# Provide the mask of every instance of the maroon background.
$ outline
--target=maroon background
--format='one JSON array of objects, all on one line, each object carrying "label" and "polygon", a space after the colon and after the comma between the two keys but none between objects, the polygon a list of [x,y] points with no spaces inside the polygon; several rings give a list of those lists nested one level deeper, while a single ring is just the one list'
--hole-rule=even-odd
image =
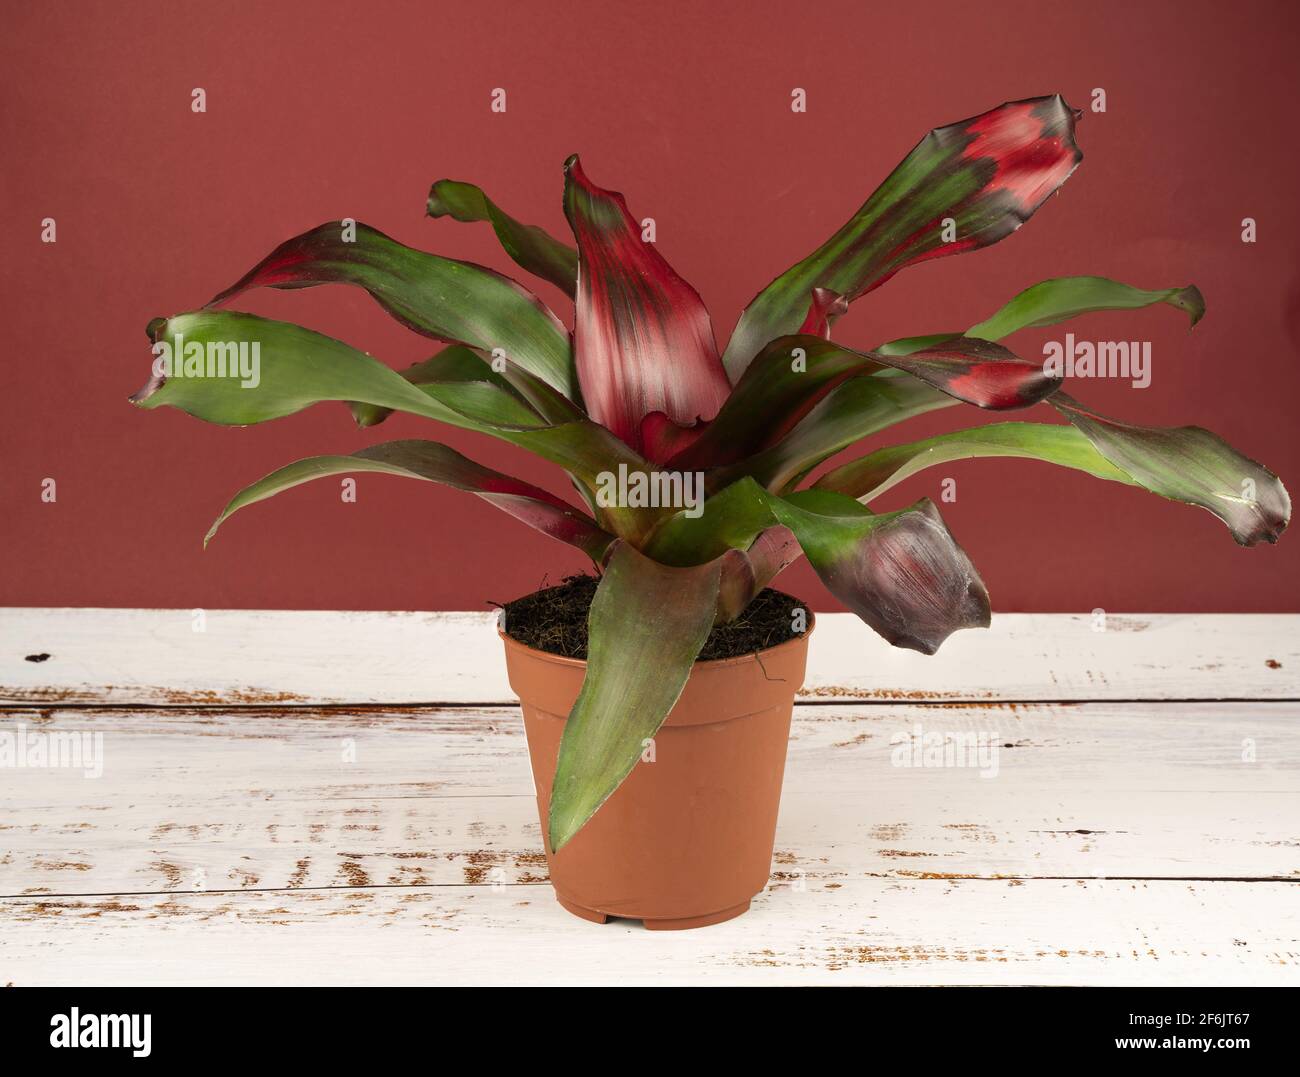
[{"label": "maroon background", "polygon": [[[485,226],[422,219],[428,183],[444,176],[480,182],[509,212],[562,233],[561,162],[577,150],[594,181],[626,192],[635,215],[656,217],[660,250],[707,300],[721,342],[754,292],[838,227],[926,130],[1015,98],[1060,91],[1078,107],[1104,86],[1110,111],[1085,115],[1079,134],[1086,162],[1026,229],[993,248],[912,268],[855,306],[836,334],[851,345],[965,326],[985,316],[1024,286],[1050,276],[1094,272],[1150,288],[1199,283],[1210,311],[1194,334],[1172,309],[1096,316],[1068,327],[1087,339],[1152,339],[1153,386],[1080,381],[1072,391],[1104,412],[1153,424],[1205,424],[1300,487],[1297,392],[1297,11],[1293,3],[894,4],[429,3],[9,5],[0,53],[5,368],[1,604],[483,609],[583,565],[582,558],[466,495],[388,477],[361,476],[358,504],[341,504],[337,481],[307,486],[240,515],[204,555],[200,536],[236,488],[291,459],[403,436],[437,436],[487,463],[564,490],[550,469],[494,442],[403,417],[361,434],[339,404],[240,431],[203,424],[171,409],[137,412],[124,399],[148,376],[147,320],[198,306],[290,235],[350,215],[414,245],[512,270]],[[970,461],[922,473],[890,495],[902,504],[958,478],[958,501],[942,510],[984,574],[998,610],[1294,611],[1300,604],[1300,535],[1275,548],[1240,549],[1210,514],[1030,461]],[[326,287],[306,292],[252,294],[236,306],[309,324],[402,367],[433,351],[354,289]],[[927,417],[904,429],[902,440],[988,418],[971,408]],[[805,564],[782,586],[835,608]],[[1050,330],[1015,337],[1020,352],[1037,357]],[[1240,243],[1242,217],[1259,220],[1259,243]],[[58,243],[39,242],[42,217],[57,218]],[[506,87],[509,112],[490,114],[489,93]],[[208,113],[190,112],[192,87],[207,89]],[[58,504],[39,501],[45,476],[58,480]],[[808,113],[790,112],[794,86],[808,90]],[[568,319],[560,294],[540,283],[537,290]]]}]

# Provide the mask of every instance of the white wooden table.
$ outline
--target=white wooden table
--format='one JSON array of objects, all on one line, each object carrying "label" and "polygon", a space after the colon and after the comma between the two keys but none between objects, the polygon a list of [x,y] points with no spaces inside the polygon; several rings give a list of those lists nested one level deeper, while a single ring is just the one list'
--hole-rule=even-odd
[{"label": "white wooden table", "polygon": [[[648,933],[637,923],[586,924],[561,910],[548,885],[521,726],[489,615],[135,610],[0,609],[0,742],[55,745],[57,733],[102,734],[102,776],[67,767],[0,766],[0,983],[791,983],[1300,984],[1300,616],[1110,616],[1100,633],[1089,615],[999,615],[990,631],[958,634],[935,659],[889,649],[849,616],[820,617],[807,686],[796,709],[771,884],[741,919],[694,932]],[[898,767],[891,737],[920,732],[975,732],[998,746],[996,777],[970,767]]]}]

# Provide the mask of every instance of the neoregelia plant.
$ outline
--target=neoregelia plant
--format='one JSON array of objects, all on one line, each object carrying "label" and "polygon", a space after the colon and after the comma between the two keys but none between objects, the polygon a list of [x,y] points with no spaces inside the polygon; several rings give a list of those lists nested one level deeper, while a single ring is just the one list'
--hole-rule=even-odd
[{"label": "neoregelia plant", "polygon": [[[997,343],[1021,328],[1051,325],[1088,312],[1169,304],[1198,321],[1205,306],[1195,286],[1146,291],[1099,277],[1061,278],[1034,285],[966,332],[913,337],[860,352],[830,341],[830,325],[852,302],[912,263],[991,245],[1017,229],[1068,178],[1082,158],[1073,134],[1078,114],[1054,96],[1010,103],[928,134],[840,230],[760,292],[745,311],[721,356],[701,298],[642,236],[620,195],[593,185],[574,156],[564,164],[564,206],[577,250],[508,216],[473,185],[443,179],[432,186],[428,215],[489,222],[510,258],[575,298],[572,332],[527,289],[490,269],[413,250],[364,225],[332,221],[288,241],[201,310],[151,322],[155,375],[131,400],[147,409],[169,404],[210,422],[241,425],[275,419],[322,401],[347,401],[359,425],[370,426],[396,409],[488,435],[534,453],[566,471],[586,508],[481,465],[434,441],[402,440],[289,464],[241,490],[219,515],[207,538],[236,510],[313,479],[369,471],[424,479],[474,493],[545,533],[584,550],[602,575],[592,606],[587,678],[565,728],[551,803],[549,841],[563,847],[625,778],[676,700],[713,623],[734,618],[801,550],[831,592],[892,644],[932,653],[953,630],[989,624],[989,597],[979,576],[927,498],[901,511],[873,512],[871,502],[906,476],[937,463],[974,456],[1033,457],[1206,508],[1224,521],[1239,544],[1275,541],[1289,520],[1290,500],[1278,477],[1204,429],[1140,427],[1098,415],[1060,391],[1060,379]],[[352,347],[295,325],[219,309],[252,287],[297,288],[332,282],[361,286],[409,329],[451,345],[401,374]],[[1067,423],[1002,422],[879,449],[805,484],[817,466],[853,443],[921,413],[961,403],[1002,411],[1045,403]],[[690,510],[610,496],[609,476],[620,475],[620,490],[652,490],[683,474],[702,475],[707,499]],[[213,363],[242,344],[261,351],[256,386],[213,374]]]}]

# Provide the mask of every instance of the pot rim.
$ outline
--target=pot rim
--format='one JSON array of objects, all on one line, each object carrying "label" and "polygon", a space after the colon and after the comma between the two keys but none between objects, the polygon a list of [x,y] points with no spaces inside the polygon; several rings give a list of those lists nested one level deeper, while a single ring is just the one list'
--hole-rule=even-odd
[{"label": "pot rim", "polygon": [[[816,615],[808,609],[808,622],[805,633],[768,648],[727,658],[704,660],[697,659],[691,667],[719,668],[751,661],[757,656],[766,656],[786,648],[792,648],[801,644],[806,644],[816,625]],[[533,657],[559,665],[576,668],[586,668],[587,660],[558,655],[534,648],[519,641],[505,632],[502,626],[505,610],[499,610],[495,626],[497,633],[507,647],[513,647]]]}]

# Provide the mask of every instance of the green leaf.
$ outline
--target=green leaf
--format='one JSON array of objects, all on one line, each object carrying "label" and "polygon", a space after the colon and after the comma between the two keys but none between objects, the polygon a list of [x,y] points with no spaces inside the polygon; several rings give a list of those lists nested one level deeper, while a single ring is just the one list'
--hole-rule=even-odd
[{"label": "green leaf", "polygon": [[708,489],[720,489],[746,474],[753,477],[766,488],[777,492],[790,490],[820,463],[859,440],[905,420],[960,403],[955,398],[914,377],[891,371],[850,379],[835,387],[780,440],[743,460],[705,473]]},{"label": "green leaf", "polygon": [[[646,470],[647,463],[606,429],[585,419],[547,425],[516,397],[494,383],[445,381],[417,387],[380,362],[336,340],[292,324],[234,312],[204,311],[155,320],[148,327],[156,346],[184,356],[196,349],[198,356],[244,343],[250,356],[256,343],[260,360],[257,385],[245,387],[234,377],[155,376],[130,400],[147,409],[169,404],[207,421],[241,426],[289,415],[318,402],[345,401],[408,412],[486,434],[518,446],[567,470],[594,494],[601,474],[625,466],[629,473]],[[615,505],[600,510],[600,524],[631,541],[641,541],[659,518],[671,510],[633,508]]]},{"label": "green leaf", "polygon": [[902,370],[954,398],[984,408],[1000,410],[1030,406],[1056,390],[1061,380],[1046,374],[1041,364],[1023,360],[996,343],[964,337],[952,338],[902,356],[858,352],[809,334],[780,338],[766,347],[747,369],[718,414],[697,439],[669,460],[672,467],[694,469],[730,464],[776,442],[837,385],[888,366]]},{"label": "green leaf", "polygon": [[[994,340],[1023,327],[1054,324],[1080,314],[1109,309],[1132,309],[1164,302],[1188,312],[1194,325],[1204,311],[1204,302],[1195,286],[1150,292],[1098,277],[1074,277],[1046,281],[1025,290],[993,316],[963,334],[943,333],[898,339],[879,346],[871,354],[883,357],[905,357],[950,349],[971,338]],[[747,465],[749,472],[774,489],[788,488],[825,459],[858,440],[883,428],[874,409],[867,410],[860,425],[854,412],[861,398],[878,396],[875,389],[848,384],[836,390],[817,410],[802,421],[787,440],[762,453]],[[945,404],[919,389],[916,402],[899,408],[897,422]],[[865,382],[898,380],[901,376],[879,371]],[[736,468],[724,468],[717,481],[725,482],[735,477]]]},{"label": "green leaf", "polygon": [[1161,428],[1136,426],[1106,418],[1062,394],[1050,402],[1086,436],[1098,452],[1136,483],[1161,496],[1205,508],[1226,523],[1237,543],[1249,547],[1261,541],[1276,542],[1289,522],[1291,505],[1287,491],[1274,472],[1236,451],[1220,437],[1200,427]]},{"label": "green leaf", "polygon": [[1238,542],[1250,546],[1262,540],[1275,542],[1290,519],[1290,498],[1281,482],[1271,471],[1233,449],[1217,435],[1198,427],[1162,428],[1132,426],[1098,415],[1060,393],[1048,401],[1072,422],[1072,426],[1025,423],[1001,423],[944,434],[911,443],[886,447],[826,473],[814,486],[869,502],[912,474],[939,463],[974,457],[1018,457],[1036,459],[1084,472],[1101,479],[1133,485],[1171,499],[1206,508],[1225,522]]},{"label": "green leaf", "polygon": [[662,520],[643,549],[646,554],[658,562],[675,566],[691,566],[712,561],[731,549],[748,549],[765,529],[781,525],[773,510],[773,498],[752,479],[742,477],[706,499],[702,512],[691,516],[684,509]]},{"label": "green leaf", "polygon": [[825,288],[851,301],[881,284],[903,267],[935,257],[981,248],[1002,239],[1023,224],[1068,177],[1083,157],[1074,142],[1075,112],[1058,96],[1008,103],[976,117],[931,131],[840,230],[817,250],[769,284],[744,311],[724,355],[724,364],[734,385],[753,357],[774,338],[797,332],[807,316],[815,288]]},{"label": "green leaf", "polygon": [[1102,311],[1137,309],[1164,303],[1186,312],[1190,317],[1191,326],[1195,326],[1205,312],[1204,298],[1194,285],[1154,291],[1143,290],[1102,277],[1078,276],[1046,280],[1025,289],[994,314],[966,331],[965,336],[997,341],[1023,328],[1050,326],[1084,314]]},{"label": "green leaf", "polygon": [[963,334],[955,332],[926,335],[899,339],[878,346],[874,351],[879,354],[891,356],[905,356],[960,338]]},{"label": "green leaf", "polygon": [[[428,359],[413,365],[399,375],[417,387],[431,386],[426,392],[437,396],[440,387],[449,382],[487,382],[532,408],[534,425],[542,422],[553,424],[585,420],[585,413],[548,384],[514,364],[505,364],[501,373],[478,352],[463,345],[452,345]],[[392,410],[354,403],[350,407],[359,426],[368,427],[384,421]]]},{"label": "green leaf", "polygon": [[[416,386],[454,382],[490,382],[508,394],[521,399],[518,393],[506,378],[492,369],[491,364],[483,360],[477,352],[462,345],[450,345],[430,358],[415,364],[400,373],[401,378]],[[350,407],[357,424],[363,428],[377,425],[392,415],[392,409],[376,407],[372,405],[352,402]]]},{"label": "green leaf", "polygon": [[1018,422],[1006,422],[956,431],[905,444],[888,446],[829,472],[814,483],[814,488],[835,491],[868,503],[911,475],[941,463],[976,457],[1015,457],[1035,459],[1086,472],[1100,478],[1134,485],[1134,480],[1103,457],[1080,431],[1068,426]]},{"label": "green leaf", "polygon": [[443,178],[433,184],[427,201],[427,215],[432,218],[447,216],[462,222],[490,222],[503,248],[512,260],[522,268],[556,285],[572,298],[576,291],[578,258],[576,250],[556,239],[539,226],[525,225],[506,214],[475,185]]},{"label": "green leaf", "polygon": [[[205,421],[229,425],[246,425],[286,416],[323,401],[351,401],[410,412],[468,429],[482,429],[486,421],[539,426],[542,422],[520,401],[487,382],[445,383],[423,392],[377,360],[341,342],[295,325],[236,312],[200,311],[153,320],[148,327],[156,358],[153,376],[131,400],[144,408],[171,405]],[[250,377],[242,377],[236,363],[243,354]]]},{"label": "green leaf", "polygon": [[261,286],[290,289],[340,282],[362,287],[395,318],[421,335],[497,353],[543,380],[571,400],[579,398],[568,333],[556,317],[532,294],[515,282],[485,267],[433,255],[406,247],[371,227],[357,222],[352,239],[341,222],[329,222],[283,243],[235,284],[215,297],[207,306],[217,308],[250,288]]},{"label": "green leaf", "polygon": [[[996,341],[1022,329],[1053,325],[1084,314],[1112,310],[1131,310],[1164,303],[1186,312],[1193,328],[1205,313],[1205,301],[1195,285],[1152,291],[1148,291],[1102,277],[1080,276],[1051,279],[1031,286],[1020,293],[991,316],[967,330],[964,336]],[[898,339],[879,346],[875,351],[887,355],[904,355],[935,346],[963,335],[958,333],[944,333]]]},{"label": "green leaf", "polygon": [[318,456],[300,460],[281,468],[239,491],[212,525],[204,540],[205,547],[228,517],[246,507],[294,487],[319,478],[367,472],[375,472],[425,480],[471,492],[541,532],[581,549],[599,566],[614,537],[598,528],[592,518],[545,490],[473,462],[446,445],[422,440],[402,440],[371,446],[350,455]]},{"label": "green leaf", "polygon": [[681,695],[694,662],[709,635],[717,610],[721,562],[687,568],[673,568],[653,562],[626,543],[619,543],[611,555],[590,610],[587,669],[581,692],[565,724],[551,794],[548,832],[551,849],[557,852],[572,838],[630,773],[644,749],[643,741],[654,736]]}]

